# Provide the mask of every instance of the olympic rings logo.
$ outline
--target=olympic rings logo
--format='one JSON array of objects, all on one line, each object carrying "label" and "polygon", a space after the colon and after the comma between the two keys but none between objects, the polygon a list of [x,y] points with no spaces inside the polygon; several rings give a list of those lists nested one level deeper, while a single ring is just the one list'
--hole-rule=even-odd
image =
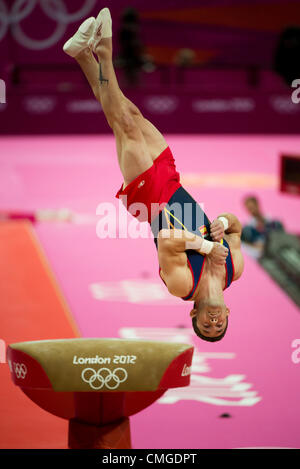
[{"label": "olympic rings logo", "polygon": [[15,362],[13,363],[14,367],[15,374],[17,378],[25,379],[27,372],[27,367],[22,363],[15,363]]},{"label": "olympic rings logo", "polygon": [[100,390],[104,386],[110,390],[116,389],[122,383],[127,379],[128,375],[127,371],[122,368],[117,368],[112,371],[107,368],[100,368],[97,372],[92,368],[85,368],[82,372],[81,376],[83,381],[89,384],[92,389],[96,390]]},{"label": "olympic rings logo", "polygon": [[159,114],[168,114],[174,112],[178,106],[178,100],[176,97],[172,96],[151,96],[146,99],[145,104],[148,110],[151,112]]},{"label": "olympic rings logo", "polygon": [[[67,28],[68,24],[75,22],[87,16],[96,4],[96,0],[85,0],[84,4],[77,12],[69,13],[66,7],[64,0],[15,0],[10,10],[10,12],[4,0],[0,0],[0,41],[4,38],[10,25],[11,25],[11,32],[16,41],[22,46],[32,50],[42,50],[50,47],[57,43],[64,35]],[[57,23],[57,27],[51,36],[43,40],[36,40],[29,37],[24,33],[20,25],[21,21],[28,17],[33,11],[38,4],[45,15],[49,18]]]}]

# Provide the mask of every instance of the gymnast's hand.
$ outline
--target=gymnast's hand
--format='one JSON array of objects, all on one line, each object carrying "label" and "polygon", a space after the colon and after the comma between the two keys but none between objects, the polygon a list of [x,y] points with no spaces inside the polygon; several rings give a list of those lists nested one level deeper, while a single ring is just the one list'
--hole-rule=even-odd
[{"label": "gymnast's hand", "polygon": [[215,219],[210,225],[210,234],[213,241],[220,242],[224,237],[224,225],[221,220],[217,219]]},{"label": "gymnast's hand", "polygon": [[226,259],[228,254],[228,248],[217,242],[212,243],[214,244],[213,248],[209,254],[206,255],[211,259],[213,263],[220,265],[224,265],[226,263]]}]

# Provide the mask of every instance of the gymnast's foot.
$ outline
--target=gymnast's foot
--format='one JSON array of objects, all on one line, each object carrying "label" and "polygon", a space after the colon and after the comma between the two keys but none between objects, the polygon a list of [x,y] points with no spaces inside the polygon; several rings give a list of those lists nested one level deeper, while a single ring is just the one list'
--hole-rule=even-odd
[{"label": "gymnast's foot", "polygon": [[76,33],[64,44],[63,48],[64,52],[71,56],[71,57],[75,57],[80,54],[83,50],[89,47],[88,43],[94,31],[95,25],[95,17],[90,17],[83,22],[80,26]]},{"label": "gymnast's foot", "polygon": [[95,21],[94,31],[89,41],[89,46],[98,57],[102,58],[108,58],[112,56],[112,21],[110,12],[108,8],[103,8],[98,15]]}]

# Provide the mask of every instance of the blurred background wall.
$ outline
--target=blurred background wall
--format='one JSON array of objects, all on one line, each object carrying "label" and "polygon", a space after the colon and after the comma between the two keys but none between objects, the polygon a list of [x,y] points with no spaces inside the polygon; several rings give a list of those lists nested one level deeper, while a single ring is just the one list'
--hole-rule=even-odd
[{"label": "blurred background wall", "polygon": [[109,133],[110,129],[101,114],[101,108],[94,99],[86,82],[76,63],[62,51],[63,44],[74,32],[85,17],[96,16],[100,8],[107,6],[112,10],[114,58],[121,86],[146,116],[165,133],[299,133],[300,106],[292,102],[291,76],[300,78],[300,41],[299,36],[300,14],[300,2],[293,0],[187,0],[183,2],[167,0],[150,2],[117,0],[102,2],[95,0],[0,0],[0,78],[6,83],[6,103],[0,104],[0,124],[1,134]]}]

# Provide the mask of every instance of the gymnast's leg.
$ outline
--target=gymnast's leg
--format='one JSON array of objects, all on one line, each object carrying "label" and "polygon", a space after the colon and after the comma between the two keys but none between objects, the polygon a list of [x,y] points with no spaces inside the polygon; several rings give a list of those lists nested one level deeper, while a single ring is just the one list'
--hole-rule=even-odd
[{"label": "gymnast's leg", "polygon": [[[96,60],[91,50],[87,47],[82,50],[75,58],[85,75],[96,98],[101,104],[108,123],[112,129],[116,138],[117,151],[120,165],[122,171],[127,173],[125,161],[127,159],[125,156],[132,151],[132,141],[139,136],[139,144],[147,145],[147,152],[153,162],[162,152],[168,146],[163,136],[155,127],[151,122],[144,118],[140,111],[120,90],[114,70],[112,60],[112,38],[101,38],[95,52],[98,56],[99,64]],[[131,128],[130,151],[128,145],[125,152],[122,146],[129,131],[129,127]],[[149,169],[143,165],[138,164],[132,174],[139,174],[141,168]],[[126,174],[126,180],[131,179],[131,174]],[[126,119],[127,131],[124,133],[124,125]],[[135,128],[135,137],[133,140],[133,125]],[[100,80],[100,72],[102,75],[102,80]],[[140,151],[140,147],[135,150]]]}]

